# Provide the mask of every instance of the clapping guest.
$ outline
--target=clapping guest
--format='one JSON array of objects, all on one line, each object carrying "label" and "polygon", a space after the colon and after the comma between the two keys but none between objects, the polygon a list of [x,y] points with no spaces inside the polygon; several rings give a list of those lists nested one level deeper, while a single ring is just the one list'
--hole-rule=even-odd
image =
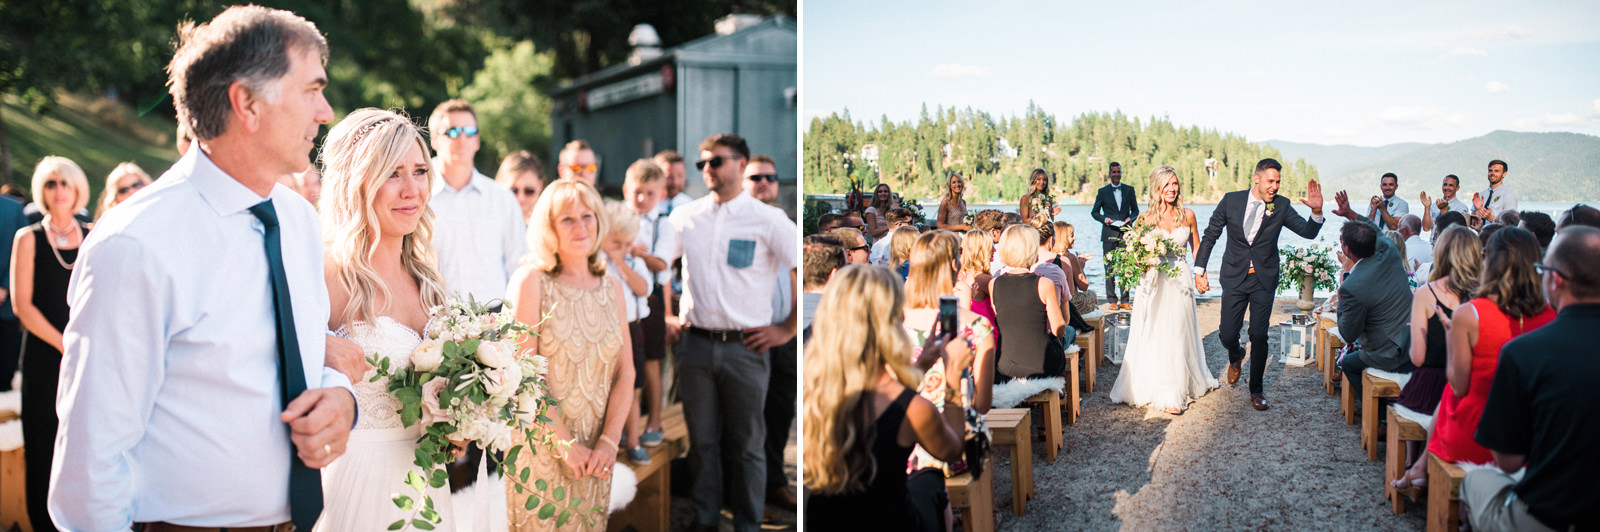
[{"label": "clapping guest", "polygon": [[532,152],[521,150],[507,155],[502,161],[494,179],[497,184],[510,190],[515,197],[525,220],[531,217],[533,208],[546,184],[541,161]]},{"label": "clapping guest", "polygon": [[21,360],[21,414],[25,448],[31,450],[25,457],[26,477],[37,481],[27,483],[26,495],[29,518],[37,530],[53,530],[47,504],[52,455],[58,424],[56,402],[62,359],[63,333],[69,319],[68,286],[79,248],[89,229],[72,216],[88,203],[89,189],[85,174],[77,164],[63,157],[47,156],[37,164],[32,181],[33,198],[44,213],[44,220],[15,232],[11,261],[11,306],[25,330]]},{"label": "clapping guest", "polygon": [[107,177],[95,215],[96,221],[108,210],[152,182],[151,177],[134,162],[124,162],[115,167]]},{"label": "clapping guest", "polygon": [[1351,344],[1359,343],[1361,349],[1348,352],[1338,362],[1348,386],[1359,396],[1362,373],[1368,367],[1395,372],[1409,372],[1414,368],[1407,354],[1410,343],[1407,325],[1411,298],[1403,260],[1403,249],[1388,237],[1379,234],[1379,226],[1350,210],[1347,193],[1341,191],[1334,196],[1339,207],[1333,212],[1351,220],[1343,225],[1340,232],[1341,255],[1353,261],[1348,275],[1339,287],[1338,327],[1341,335]]},{"label": "clapping guest", "polygon": [[[1446,383],[1446,329],[1443,322],[1451,318],[1454,310],[1469,299],[1478,286],[1483,257],[1482,246],[1471,231],[1460,225],[1444,229],[1436,244],[1430,281],[1415,292],[1412,299],[1410,321],[1410,360],[1417,366],[1396,401],[1397,405],[1428,416],[1433,414],[1440,400]],[[1428,460],[1416,459],[1405,477],[1395,481],[1396,488],[1403,489],[1425,485]],[[1408,444],[1408,455],[1416,456],[1420,443]]]},{"label": "clapping guest", "polygon": [[[1542,263],[1533,265],[1540,276],[1545,299],[1560,312],[1551,323],[1504,344],[1474,440],[1488,448],[1499,470],[1487,468],[1470,471],[1460,484],[1461,503],[1474,530],[1489,532],[1528,530],[1600,530],[1600,484],[1593,481],[1600,469],[1592,458],[1594,441],[1600,440],[1600,425],[1593,421],[1592,408],[1600,399],[1600,361],[1593,354],[1593,331],[1600,326],[1600,277],[1593,265],[1600,262],[1600,230],[1577,226],[1558,233]],[[1526,466],[1526,473],[1519,482],[1508,475]]]},{"label": "clapping guest", "polygon": [[1398,183],[1396,173],[1385,173],[1380,178],[1380,196],[1373,196],[1370,201],[1371,208],[1367,216],[1385,230],[1394,230],[1398,227],[1400,218],[1409,214],[1409,204],[1402,198],[1397,196]]},{"label": "clapping guest", "polygon": [[1487,463],[1494,459],[1491,453],[1473,439],[1493,383],[1502,348],[1511,339],[1543,326],[1555,317],[1540,291],[1540,277],[1534,266],[1540,259],[1538,244],[1532,234],[1520,228],[1511,227],[1495,232],[1486,247],[1481,282],[1474,298],[1454,311],[1453,315],[1441,321],[1448,327],[1446,369],[1447,384],[1434,419],[1434,427],[1428,447],[1429,452],[1448,462],[1465,463]]},{"label": "clapping guest", "polygon": [[[806,344],[803,478],[811,495],[805,506],[808,528],[823,530],[908,530],[934,532],[948,529],[941,516],[915,512],[917,508],[936,507],[945,497],[943,475],[921,474],[907,476],[906,464],[914,446],[919,445],[935,458],[953,463],[962,457],[962,401],[958,381],[946,381],[943,411],[916,393],[917,380],[908,362],[914,346],[902,327],[905,298],[900,281],[886,269],[863,265],[849,265],[837,271],[821,297],[811,339]],[[971,364],[971,347],[951,332],[930,336],[920,350],[926,366],[940,363],[953,375]]]},{"label": "clapping guest", "polygon": [[[535,478],[549,479],[555,488],[586,501],[608,501],[612,479],[611,475],[633,394],[634,373],[631,340],[627,327],[625,287],[606,273],[602,238],[610,232],[601,197],[588,185],[573,178],[550,183],[533,210],[532,229],[527,233],[530,261],[514,273],[506,298],[515,301],[516,318],[537,333],[524,338],[519,345],[521,356],[541,355],[548,360],[550,393],[557,401],[550,428],[557,440],[572,442],[562,453],[519,453],[515,467],[530,467]],[[511,504],[511,528],[518,531],[553,528],[554,522],[538,518],[519,504]],[[606,515],[598,515],[594,526],[581,518],[571,527],[578,530],[606,530]],[[514,493],[507,493],[514,501],[523,499]]]},{"label": "clapping guest", "polygon": [[1469,205],[1456,196],[1460,183],[1459,178],[1452,174],[1444,177],[1441,187],[1442,195],[1435,200],[1430,200],[1426,192],[1422,192],[1420,197],[1421,203],[1425,208],[1422,218],[1423,231],[1437,232],[1434,226],[1442,215],[1453,212],[1465,215],[1470,214],[1471,210]]},{"label": "clapping guest", "polygon": [[1013,225],[1003,232],[999,247],[999,257],[1006,267],[990,281],[989,292],[993,300],[1002,341],[997,366],[996,382],[1036,376],[1064,376],[1066,372],[1063,338],[1067,328],[1066,314],[1054,283],[1032,271],[1038,257],[1039,230],[1027,225]]},{"label": "clapping guest", "polygon": [[953,172],[949,177],[937,214],[936,225],[938,229],[954,231],[966,231],[972,228],[966,221],[967,205],[963,197],[966,184],[961,175]]}]

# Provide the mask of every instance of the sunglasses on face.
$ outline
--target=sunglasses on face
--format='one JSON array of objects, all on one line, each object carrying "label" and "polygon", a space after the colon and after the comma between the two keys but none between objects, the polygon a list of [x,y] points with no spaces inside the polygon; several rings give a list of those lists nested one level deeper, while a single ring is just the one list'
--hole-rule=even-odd
[{"label": "sunglasses on face", "polygon": [[475,126],[457,126],[445,130],[444,134],[448,137],[454,139],[464,136],[469,137],[474,137],[478,135],[479,129]]},{"label": "sunglasses on face", "polygon": [[775,183],[779,182],[777,174],[755,174],[748,176],[748,179],[755,182],[760,182],[765,181]]},{"label": "sunglasses on face", "polygon": [[43,187],[47,190],[53,190],[59,188],[69,188],[70,186],[66,181],[60,180],[47,180]]},{"label": "sunglasses on face", "polygon": [[540,193],[540,189],[529,187],[514,187],[511,189],[517,196],[536,196]]},{"label": "sunglasses on face", "polygon": [[119,195],[123,195],[141,189],[146,185],[142,182],[136,182],[135,184],[123,187],[116,188],[116,193]]},{"label": "sunglasses on face", "polygon": [[848,247],[848,251],[854,252],[859,251],[870,251],[870,247],[865,245],[861,246],[849,248]]},{"label": "sunglasses on face", "polygon": [[732,160],[732,158],[726,158],[722,156],[715,156],[711,158],[695,162],[696,170],[704,171],[707,166],[713,169],[718,169],[726,162]]},{"label": "sunglasses on face", "polygon": [[591,173],[597,171],[597,165],[592,163],[583,165],[577,164],[571,164],[566,167],[573,173],[581,174],[584,173]]}]

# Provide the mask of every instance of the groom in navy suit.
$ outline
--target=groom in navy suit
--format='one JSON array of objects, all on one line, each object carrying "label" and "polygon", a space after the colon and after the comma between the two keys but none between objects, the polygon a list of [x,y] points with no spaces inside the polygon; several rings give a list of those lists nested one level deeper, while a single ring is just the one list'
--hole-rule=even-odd
[{"label": "groom in navy suit", "polygon": [[1262,380],[1268,356],[1267,330],[1273,299],[1279,280],[1278,236],[1285,227],[1307,239],[1314,239],[1323,224],[1321,187],[1314,179],[1309,182],[1307,198],[1299,201],[1313,210],[1309,222],[1295,212],[1289,199],[1277,195],[1282,167],[1277,160],[1266,158],[1257,163],[1251,190],[1227,193],[1216,208],[1196,254],[1194,269],[1197,290],[1202,293],[1210,289],[1205,270],[1212,248],[1223,231],[1227,229],[1227,243],[1220,276],[1223,292],[1219,336],[1229,355],[1227,381],[1231,385],[1237,382],[1245,352],[1239,341],[1239,333],[1246,308],[1250,310],[1249,338],[1252,363],[1249,385],[1252,407],[1259,411],[1269,408],[1263,394]]},{"label": "groom in navy suit", "polygon": [[[1102,239],[1104,256],[1123,246],[1121,239],[1124,227],[1138,217],[1139,211],[1134,188],[1121,183],[1121,169],[1119,163],[1111,162],[1109,169],[1110,184],[1099,189],[1091,213],[1091,217],[1103,224]],[[1122,287],[1123,291],[1119,299],[1116,289],[1117,284],[1114,276],[1106,275],[1106,297],[1113,310],[1119,308],[1130,311],[1129,300],[1131,287]]]}]

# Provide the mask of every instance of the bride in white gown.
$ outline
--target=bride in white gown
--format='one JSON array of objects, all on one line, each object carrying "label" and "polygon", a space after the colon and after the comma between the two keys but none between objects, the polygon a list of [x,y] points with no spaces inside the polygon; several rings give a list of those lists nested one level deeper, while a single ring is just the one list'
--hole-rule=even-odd
[{"label": "bride in white gown", "polygon": [[[427,205],[431,189],[431,170],[422,136],[407,118],[389,111],[361,108],[331,129],[322,153],[325,192],[321,202],[326,253],[325,274],[331,301],[329,327],[359,346],[364,355],[388,359],[392,369],[408,366],[411,353],[419,345],[429,319],[428,309],[444,303],[444,287],[430,245],[433,216]],[[393,521],[412,518],[412,512],[400,510],[390,499],[390,494],[407,494],[420,506],[423,498],[404,483],[407,471],[416,469],[412,462],[423,424],[404,427],[397,412],[400,403],[388,394],[386,379],[368,382],[374,374],[370,369],[359,379],[353,379],[360,412],[345,455],[322,471],[325,510],[314,531],[386,530]],[[443,518],[436,530],[456,530],[449,487],[429,489],[435,510]]]},{"label": "bride in white gown", "polygon": [[[1166,259],[1168,264],[1177,265],[1178,275],[1170,276],[1154,268],[1146,272],[1137,287],[1125,355],[1120,372],[1109,394],[1112,402],[1146,407],[1173,414],[1181,414],[1192,401],[1219,386],[1206,364],[1197,318],[1194,281],[1188,259],[1180,255]],[[1150,224],[1192,252],[1197,248],[1195,213],[1181,206],[1181,189],[1175,170],[1169,166],[1159,166],[1150,176],[1150,208],[1134,223],[1142,225]]]}]

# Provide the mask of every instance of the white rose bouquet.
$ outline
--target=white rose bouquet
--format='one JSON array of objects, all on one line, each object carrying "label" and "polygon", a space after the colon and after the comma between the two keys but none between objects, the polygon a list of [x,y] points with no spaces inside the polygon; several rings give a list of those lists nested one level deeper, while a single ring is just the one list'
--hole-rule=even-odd
[{"label": "white rose bouquet", "polygon": [[[527,325],[517,322],[509,305],[500,312],[490,313],[487,304],[454,299],[433,309],[424,340],[412,351],[409,368],[391,368],[389,360],[372,356],[367,360],[377,371],[372,380],[388,377],[388,392],[402,404],[398,414],[407,428],[420,422],[426,428],[415,453],[417,470],[408,472],[405,481],[422,499],[420,504],[411,495],[392,493],[391,500],[400,510],[412,512],[412,517],[391,523],[389,530],[413,527],[432,531],[441,520],[426,487],[442,488],[449,480],[444,465],[454,462],[453,449],[465,442],[474,442],[489,452],[505,453],[498,472],[509,481],[518,494],[528,494],[523,507],[562,526],[575,516],[592,518],[606,501],[591,501],[591,508],[581,509],[582,499],[574,496],[570,501],[560,487],[551,492],[545,479],[530,479],[530,469],[515,466],[519,453],[553,449],[566,443],[554,441],[546,412],[557,403],[548,393],[547,363],[543,356],[518,357],[515,342],[533,332]],[[519,433],[528,444],[514,444]]]},{"label": "white rose bouquet", "polygon": [[1153,268],[1173,277],[1180,274],[1178,267],[1171,259],[1184,256],[1186,250],[1160,231],[1153,225],[1137,225],[1127,226],[1120,238],[1124,245],[1108,253],[1105,258],[1107,274],[1115,278],[1118,283],[1127,287],[1137,286],[1145,272]]}]

